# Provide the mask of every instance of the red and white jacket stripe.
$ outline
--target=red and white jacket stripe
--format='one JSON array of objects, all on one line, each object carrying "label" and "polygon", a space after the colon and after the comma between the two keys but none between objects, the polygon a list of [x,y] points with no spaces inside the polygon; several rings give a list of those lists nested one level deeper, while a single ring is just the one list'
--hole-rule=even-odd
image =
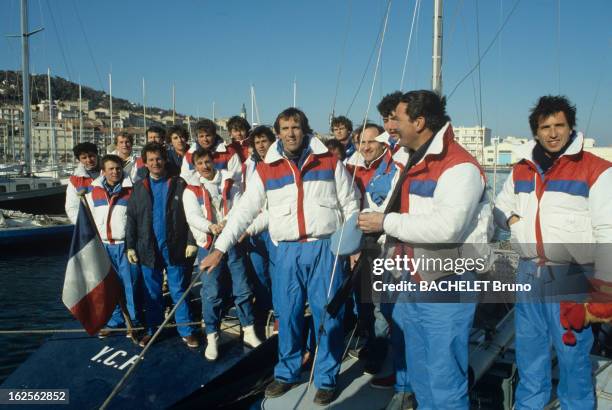
[{"label": "red and white jacket stripe", "polygon": [[238,239],[265,206],[267,200],[269,222],[268,228],[272,241],[311,241],[328,237],[340,227],[343,222],[359,210],[359,194],[351,183],[351,179],[344,165],[331,154],[323,143],[313,136],[308,136],[310,152],[301,168],[278,152],[278,141],[271,145],[264,161],[258,164],[255,173],[248,183],[247,188],[215,246],[219,250],[226,252]]},{"label": "red and white jacket stripe", "polygon": [[80,162],[76,167],[72,176],[70,176],[66,191],[65,211],[72,224],[75,224],[77,219],[79,209],[80,201],[78,193],[90,191],[90,186],[94,179],[89,174]]},{"label": "red and white jacket stripe", "polygon": [[233,207],[240,198],[240,188],[235,183],[230,173],[224,170],[216,173],[212,181],[202,177],[192,177],[187,186],[183,194],[183,204],[185,212],[186,220],[198,246],[209,249],[212,242],[212,237],[209,225],[219,223],[230,215]]},{"label": "red and white jacket stripe", "polygon": [[98,231],[103,242],[112,244],[125,242],[125,231],[127,220],[127,205],[133,189],[131,178],[125,177],[121,183],[121,190],[117,194],[110,196],[102,184],[104,176],[100,176],[92,182],[90,191],[86,196],[91,211]]},{"label": "red and white jacket stripe", "polygon": [[[384,220],[384,230],[386,234],[410,244],[439,244],[486,243],[490,234],[491,211],[485,193],[486,178],[484,172],[474,157],[455,141],[452,126],[448,122],[434,137],[423,158],[410,169],[402,186],[400,212],[387,214]],[[394,154],[394,159],[399,159],[401,150]]]},{"label": "red and white jacket stripe", "polygon": [[[213,161],[217,171],[226,170],[230,172],[234,181],[238,181],[239,186],[242,176],[242,163],[238,154],[231,146],[228,146],[219,138],[213,150]],[[190,181],[194,175],[197,175],[192,160],[193,153],[197,150],[198,146],[197,144],[193,144],[185,154],[182,163],[180,176],[186,181]]]},{"label": "red and white jacket stripe", "polygon": [[[382,154],[367,166],[362,155],[358,150],[353,154],[346,164],[347,169],[352,179],[354,174],[354,181],[362,196],[361,205],[361,209],[368,209],[383,212],[387,202],[385,200],[381,206],[375,204],[371,199],[366,189],[372,178],[376,173],[379,167],[386,167],[383,171],[385,174],[391,171],[392,167],[400,168],[394,162],[392,155],[388,148],[385,148]],[[397,172],[394,178],[394,183],[397,178]]]},{"label": "red and white jacket stripe", "polygon": [[521,219],[510,226],[512,247],[524,258],[534,260],[541,264],[561,264],[571,262],[605,264],[608,268],[612,267],[612,257],[609,250],[601,249],[597,255],[593,254],[594,247],[577,245],[586,243],[607,244],[612,243],[612,163],[583,150],[583,134],[577,133],[569,147],[556,161],[546,173],[542,174],[536,165],[532,155],[536,142],[532,141],[520,147],[516,153],[522,158],[513,168],[496,200],[495,211],[496,224],[508,230],[507,220],[514,214]]},{"label": "red and white jacket stripe", "polygon": [[228,145],[230,146],[237,152],[240,158],[241,162],[245,162],[249,157],[250,156],[249,151],[251,138],[246,138],[240,141],[234,140]]}]

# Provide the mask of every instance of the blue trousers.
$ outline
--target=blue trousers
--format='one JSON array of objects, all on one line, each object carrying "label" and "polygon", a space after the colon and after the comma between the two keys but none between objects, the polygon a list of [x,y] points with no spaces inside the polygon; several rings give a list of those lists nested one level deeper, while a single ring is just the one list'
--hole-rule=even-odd
[{"label": "blue trousers", "polygon": [[[407,299],[396,303],[392,308],[392,329],[391,334],[396,375],[396,391],[405,392],[414,391],[420,409],[469,409],[468,382],[468,358],[469,336],[475,312],[476,304],[470,300],[461,303],[450,294],[441,297],[449,297],[450,302],[422,302],[423,297],[432,297],[425,292],[421,293],[417,291],[407,295]],[[467,273],[461,276],[444,277],[445,281],[464,280],[474,280],[473,274]]]},{"label": "blue trousers", "polygon": [[[574,332],[577,342],[575,346],[568,346],[562,343],[562,336],[565,331],[560,322],[560,303],[539,303],[535,300],[523,300],[519,299],[515,306],[516,346],[516,360],[519,373],[519,381],[515,398],[515,409],[543,409],[550,399],[552,387],[551,380],[551,344],[557,353],[560,380],[556,391],[563,409],[595,409],[594,387],[592,380],[592,370],[589,354],[594,341],[591,329],[587,328],[579,332]],[[535,275],[537,268],[533,262],[520,260],[517,282],[531,284],[533,292],[541,292],[546,279]]]},{"label": "blue trousers", "polygon": [[258,308],[263,311],[267,311],[273,308],[271,288],[271,272],[274,267],[274,260],[270,257],[269,244],[273,245],[269,237],[268,230],[256,235],[248,238],[248,251],[249,257],[253,271],[253,290]]},{"label": "blue trousers", "polygon": [[373,303],[360,303],[359,310],[360,320],[367,324],[368,334],[367,347],[368,345],[368,359],[382,361],[386,356],[388,348],[390,336],[390,324],[390,316],[388,321],[381,308],[382,303],[375,302]]},{"label": "blue trousers", "polygon": [[[279,313],[279,361],[275,368],[275,378],[283,382],[292,383],[299,380],[303,348],[304,314],[305,303],[308,301],[313,315],[315,328],[318,333],[324,314],[324,308],[327,302],[334,260],[334,256],[331,252],[329,238],[310,242],[280,242],[277,251],[275,274],[277,285],[273,287],[276,294],[274,300]],[[343,350],[343,337],[342,320],[344,312],[340,311],[335,319],[325,315],[324,330],[320,340],[314,376],[314,383],[317,388],[335,388]],[[338,263],[331,287],[330,299],[342,284],[344,274],[341,263]]]},{"label": "blue trousers", "polygon": [[[104,246],[110,258],[112,265],[119,276],[123,285],[127,309],[132,322],[135,326],[139,324],[136,301],[138,292],[138,285],[140,273],[139,266],[130,264],[126,254],[125,243],[115,243],[117,244],[104,243]],[[125,322],[120,308],[118,304],[113,312],[111,317],[107,324],[107,327],[125,327]]]},{"label": "blue trousers", "polygon": [[[163,305],[162,284],[163,280],[162,271],[166,269],[168,285],[173,302],[176,303],[182,296],[189,285],[189,280],[188,269],[184,266],[170,264],[168,249],[163,247],[158,257],[154,268],[141,265],[145,288],[144,296],[146,309],[145,314],[147,326],[147,332],[152,335],[155,331],[154,327],[159,326],[163,320]],[[192,321],[187,298],[178,307],[175,314],[175,319],[177,323],[187,323]],[[191,335],[194,331],[193,327],[181,325],[176,328],[180,336],[185,337]]]},{"label": "blue trousers", "polygon": [[[227,255],[223,257],[221,264],[210,273],[203,273],[201,277],[202,279],[201,296],[202,300],[202,314],[205,325],[206,334],[210,334],[218,331],[221,319],[222,304],[223,300],[222,293],[222,276],[230,273],[232,284],[232,293],[234,298],[234,302],[239,320],[242,326],[248,326],[254,324],[254,319],[252,303],[251,299],[252,295],[248,282],[246,272],[246,254],[243,247],[239,246],[234,246],[229,250]],[[201,246],[198,251],[198,262],[208,255],[209,251]]]}]

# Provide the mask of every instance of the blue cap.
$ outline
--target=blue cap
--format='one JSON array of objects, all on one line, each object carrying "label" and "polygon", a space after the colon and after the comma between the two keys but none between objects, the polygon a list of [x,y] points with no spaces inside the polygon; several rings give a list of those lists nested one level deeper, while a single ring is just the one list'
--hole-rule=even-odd
[{"label": "blue cap", "polygon": [[[361,246],[362,232],[357,225],[357,221],[358,213],[355,213],[348,219],[345,222],[331,237],[331,250],[333,254],[340,256],[352,255],[358,251]],[[343,238],[340,238],[341,234]]]}]

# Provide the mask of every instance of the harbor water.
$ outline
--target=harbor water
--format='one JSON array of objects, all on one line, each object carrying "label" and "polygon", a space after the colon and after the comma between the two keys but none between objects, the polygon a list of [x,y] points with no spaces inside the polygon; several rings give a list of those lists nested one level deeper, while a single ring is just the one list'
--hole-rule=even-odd
[{"label": "harbor water", "polygon": [[[0,287],[0,331],[13,330],[46,329],[56,329],[72,317],[61,301],[61,295],[69,247],[70,243],[60,243],[51,245],[42,243],[30,248],[24,245],[18,249],[2,249],[0,255],[0,276],[2,285]],[[5,380],[32,352],[36,350],[49,335],[23,333],[25,334],[0,334],[0,382]]]}]

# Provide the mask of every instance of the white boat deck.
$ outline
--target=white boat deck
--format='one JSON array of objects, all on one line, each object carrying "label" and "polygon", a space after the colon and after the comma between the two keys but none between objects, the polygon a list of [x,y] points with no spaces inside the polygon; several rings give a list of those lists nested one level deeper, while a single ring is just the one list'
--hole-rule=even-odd
[{"label": "white boat deck", "polygon": [[[313,401],[316,390],[314,385],[307,389],[308,374],[303,374],[304,382],[279,398],[269,399],[264,399],[260,408],[267,410],[283,410],[322,409],[371,410],[384,409],[394,393],[393,389],[382,390],[370,387],[369,383],[373,376],[363,374],[363,365],[358,360],[348,357],[342,364],[338,382],[338,396],[329,406],[323,407],[314,404]],[[382,375],[390,373],[390,369],[383,369]]]}]

